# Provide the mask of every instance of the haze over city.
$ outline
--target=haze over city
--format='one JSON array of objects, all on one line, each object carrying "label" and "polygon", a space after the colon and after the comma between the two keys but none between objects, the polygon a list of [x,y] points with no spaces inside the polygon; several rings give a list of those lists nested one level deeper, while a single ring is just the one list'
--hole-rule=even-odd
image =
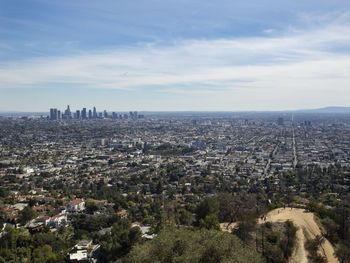
[{"label": "haze over city", "polygon": [[248,1],[169,1],[63,1],[27,1],[5,0],[0,2],[0,93],[0,111],[48,111],[50,107],[64,108],[68,103],[81,109],[86,105],[93,105],[101,109],[111,110],[186,111],[290,110],[331,106],[349,106],[350,60],[349,48],[350,40],[350,24],[349,1]]}]

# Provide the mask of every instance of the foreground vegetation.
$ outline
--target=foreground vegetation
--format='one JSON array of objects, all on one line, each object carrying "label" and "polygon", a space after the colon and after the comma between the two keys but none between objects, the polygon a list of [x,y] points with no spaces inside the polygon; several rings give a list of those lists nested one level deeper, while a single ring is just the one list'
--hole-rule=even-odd
[{"label": "foreground vegetation", "polygon": [[135,246],[131,251],[126,260],[127,263],[146,263],[157,262],[161,263],[176,262],[206,263],[233,262],[253,262],[258,263],[266,261],[252,248],[244,245],[236,236],[223,232],[203,229],[199,230],[181,229],[168,228],[161,231],[157,238],[153,240],[140,245]]}]

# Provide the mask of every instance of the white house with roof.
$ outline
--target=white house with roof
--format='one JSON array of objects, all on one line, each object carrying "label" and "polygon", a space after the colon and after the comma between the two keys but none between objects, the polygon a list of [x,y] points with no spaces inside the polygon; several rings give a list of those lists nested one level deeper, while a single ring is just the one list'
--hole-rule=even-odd
[{"label": "white house with roof", "polygon": [[69,212],[77,212],[84,211],[85,209],[85,203],[84,199],[75,199],[73,200],[67,204],[67,208],[66,211]]},{"label": "white house with roof", "polygon": [[67,215],[65,214],[60,214],[52,217],[44,218],[45,226],[50,226],[55,228],[58,229],[62,226],[63,222],[67,222]]},{"label": "white house with roof", "polygon": [[84,263],[91,262],[96,263],[97,261],[98,256],[100,248],[100,245],[96,244],[95,246],[92,242],[92,240],[80,240],[72,249],[68,255],[68,262],[71,263],[77,263],[75,262]]},{"label": "white house with roof", "polygon": [[86,250],[78,250],[74,252],[71,252],[69,255],[69,262],[73,263],[76,262],[88,262],[88,251]]}]

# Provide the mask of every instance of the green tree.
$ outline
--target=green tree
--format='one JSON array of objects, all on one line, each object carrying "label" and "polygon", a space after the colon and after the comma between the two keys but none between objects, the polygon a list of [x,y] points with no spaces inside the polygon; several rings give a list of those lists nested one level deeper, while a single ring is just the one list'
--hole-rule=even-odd
[{"label": "green tree", "polygon": [[5,188],[1,187],[0,190],[0,197],[5,198],[7,198],[9,194],[9,191]]},{"label": "green tree", "polygon": [[326,263],[327,261],[325,257],[320,255],[319,254],[318,252],[320,247],[325,240],[323,236],[319,235],[318,235],[312,240],[308,240],[305,244],[305,246],[309,253],[309,258],[313,261],[311,262],[320,263]]},{"label": "green tree", "polygon": [[322,218],[321,222],[324,227],[326,231],[326,237],[330,239],[332,242],[337,241],[337,236],[336,236],[338,228],[337,224],[331,218],[327,217],[323,219]]},{"label": "green tree", "polygon": [[180,224],[185,225],[190,225],[191,222],[193,217],[192,215],[193,214],[188,211],[184,209],[181,209],[179,212],[179,220]]},{"label": "green tree", "polygon": [[99,210],[99,209],[98,205],[94,202],[90,201],[87,201],[86,204],[86,212],[90,214],[93,214],[94,212]]},{"label": "green tree", "polygon": [[20,211],[19,215],[19,219],[18,219],[20,223],[24,225],[25,224],[29,221],[33,219],[35,217],[35,213],[30,206],[26,206],[22,211]]},{"label": "green tree", "polygon": [[346,244],[342,243],[342,245],[341,243],[335,253],[340,262],[341,263],[349,263],[350,261],[350,248],[348,244]]},{"label": "green tree", "polygon": [[219,211],[219,204],[218,200],[214,197],[210,197],[212,198],[207,198],[202,201],[198,206],[196,212],[198,222],[201,220],[199,219],[203,219],[207,216],[211,214],[213,214],[218,215]]},{"label": "green tree", "polygon": [[52,247],[49,245],[44,245],[43,247],[39,247],[34,250],[33,253],[33,262],[36,263],[40,263],[44,262],[47,263],[56,262],[56,256],[52,251]]},{"label": "green tree", "polygon": [[213,214],[206,216],[205,218],[200,220],[200,228],[204,228],[208,230],[212,229],[215,230],[220,230],[220,226],[219,221],[217,215]]},{"label": "green tree", "polygon": [[101,258],[103,262],[109,262],[117,259],[121,257],[126,255],[131,250],[132,246],[141,240],[141,232],[139,227],[135,227],[131,228],[131,225],[129,221],[125,219],[122,219],[117,222],[113,224],[111,233],[106,233],[101,239]]},{"label": "green tree", "polygon": [[240,221],[237,226],[233,233],[237,235],[246,245],[251,238],[251,232],[256,229],[256,220],[252,218],[247,218],[247,219]]},{"label": "green tree", "polygon": [[282,249],[284,253],[284,257],[287,259],[289,258],[292,253],[292,249],[294,246],[295,241],[296,237],[297,228],[294,225],[292,221],[288,220],[287,220],[284,225],[285,225],[285,234],[286,238],[285,242],[282,242]]},{"label": "green tree", "polygon": [[185,263],[189,262],[194,263],[199,263],[242,262],[240,263],[251,262],[258,263],[264,261],[259,254],[249,247],[244,247],[238,238],[231,234],[219,231],[202,229],[203,230],[176,229],[169,228],[165,228],[158,236],[152,240],[143,244],[136,245],[131,251],[126,260],[127,263],[149,263],[154,262],[165,263],[172,262]]}]

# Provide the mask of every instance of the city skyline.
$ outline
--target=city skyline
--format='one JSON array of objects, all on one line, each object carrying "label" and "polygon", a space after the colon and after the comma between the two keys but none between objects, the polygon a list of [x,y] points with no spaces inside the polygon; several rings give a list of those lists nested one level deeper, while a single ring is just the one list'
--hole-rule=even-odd
[{"label": "city skyline", "polygon": [[113,112],[109,112],[106,110],[101,111],[97,111],[95,106],[91,109],[85,107],[81,109],[73,110],[70,109],[70,105],[67,105],[67,107],[64,111],[57,108],[50,108],[49,115],[47,119],[52,121],[61,120],[69,120],[73,119],[77,120],[100,119],[111,119],[115,120],[120,119],[130,119],[135,120],[144,118],[144,115],[139,115],[137,111],[129,111],[127,115],[126,113],[122,114],[114,111]]},{"label": "city skyline", "polygon": [[350,88],[350,17],[348,0],[295,2],[271,0],[263,2],[251,0],[244,3],[221,0],[214,4],[208,1],[151,1],[146,4],[140,1],[130,3],[109,1],[77,1],[73,2],[32,0],[25,3],[5,0],[0,3],[2,27],[0,31],[0,111],[27,111],[42,112],[53,106],[59,108],[67,104],[79,107],[95,104],[98,108],[145,111],[201,111],[292,110],[330,106],[349,106]]},{"label": "city skyline", "polygon": [[[105,106],[102,111],[95,111],[100,114],[104,114],[104,112],[111,113],[116,113],[121,114],[133,112],[150,113],[185,113],[220,113],[255,113],[253,112],[260,113],[318,113],[316,114],[323,113],[346,114],[350,113],[350,107],[342,106],[325,106],[327,107],[315,108],[307,108],[291,110],[263,110],[221,110],[223,111],[217,110],[208,111],[204,110],[193,110],[161,111],[150,111],[146,110],[136,111],[133,109],[124,110],[116,109],[109,109],[107,110]],[[0,111],[0,118],[2,114],[7,114],[8,116],[21,114],[46,114],[50,115],[51,110],[55,109],[62,114],[66,111],[61,111],[60,109],[65,107],[50,107],[49,110],[39,111]],[[85,109],[88,115],[90,110],[92,114],[96,107],[88,108],[85,106],[80,107],[82,108],[76,107],[71,111],[72,117],[78,110],[80,115]],[[71,105],[66,105],[67,107]]]}]

